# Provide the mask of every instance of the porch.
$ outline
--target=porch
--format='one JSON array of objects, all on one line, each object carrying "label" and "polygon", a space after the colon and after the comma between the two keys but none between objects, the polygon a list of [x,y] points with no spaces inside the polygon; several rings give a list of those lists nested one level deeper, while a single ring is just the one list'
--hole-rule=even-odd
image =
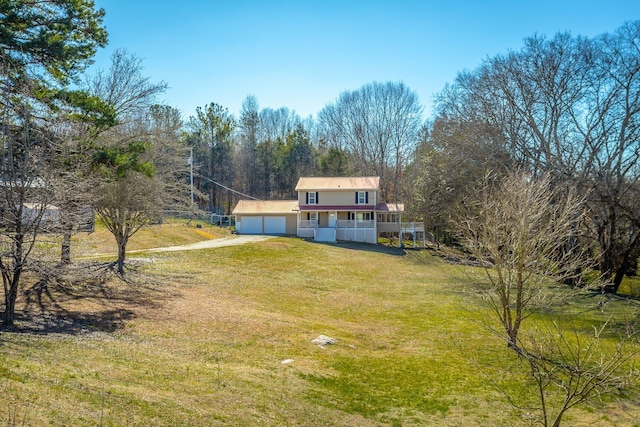
[{"label": "porch", "polygon": [[377,244],[377,232],[374,221],[370,221],[365,223],[359,223],[355,221],[350,221],[351,224],[337,223],[335,227],[321,227],[316,223],[306,220],[301,220],[298,225],[298,237],[312,238],[317,241],[331,242],[340,241],[354,241]]},{"label": "porch", "polygon": [[309,219],[298,219],[298,236],[326,242],[345,241],[354,241],[375,244],[377,243],[379,228],[381,227],[386,230],[390,230],[399,231],[400,227],[398,223],[383,222],[377,221],[374,212],[326,212],[317,211],[301,213]]}]

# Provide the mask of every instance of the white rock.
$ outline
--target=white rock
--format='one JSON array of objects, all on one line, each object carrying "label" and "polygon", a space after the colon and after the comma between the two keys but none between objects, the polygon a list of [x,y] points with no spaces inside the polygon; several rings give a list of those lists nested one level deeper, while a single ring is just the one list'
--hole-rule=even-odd
[{"label": "white rock", "polygon": [[321,346],[331,345],[337,343],[338,341],[337,339],[333,338],[323,335],[319,335],[318,337],[312,340],[312,343],[316,345]]}]

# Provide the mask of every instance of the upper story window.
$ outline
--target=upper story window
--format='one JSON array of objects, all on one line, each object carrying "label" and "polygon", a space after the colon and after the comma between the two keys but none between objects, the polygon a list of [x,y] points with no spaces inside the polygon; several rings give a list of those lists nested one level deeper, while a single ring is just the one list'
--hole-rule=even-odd
[{"label": "upper story window", "polygon": [[316,192],[308,192],[307,195],[307,204],[310,204],[314,205],[318,203],[318,193]]},{"label": "upper story window", "polygon": [[368,204],[368,192],[363,191],[360,191],[356,192],[356,204]]}]

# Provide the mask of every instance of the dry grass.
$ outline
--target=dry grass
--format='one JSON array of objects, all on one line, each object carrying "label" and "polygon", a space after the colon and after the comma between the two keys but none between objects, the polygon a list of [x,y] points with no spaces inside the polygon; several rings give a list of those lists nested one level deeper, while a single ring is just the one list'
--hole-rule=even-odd
[{"label": "dry grass", "polygon": [[[407,251],[363,245],[322,245],[291,238],[279,238],[257,244],[198,251],[137,255],[129,261],[128,284],[109,274],[105,264],[92,264],[94,280],[70,279],[50,289],[51,301],[19,307],[41,322],[24,320],[16,331],[0,333],[0,383],[6,402],[0,409],[0,425],[148,425],[181,426],[246,425],[375,426],[380,425],[499,426],[526,425],[488,382],[496,381],[516,395],[528,394],[521,381],[524,367],[480,323],[484,310],[467,290],[465,267],[451,266],[425,251]],[[567,425],[633,425],[640,415],[639,402],[608,402],[603,408],[574,410],[567,419]],[[166,246],[201,238],[200,230],[216,235],[217,231],[171,225],[160,231],[146,230],[130,249],[154,246],[160,241]],[[78,254],[109,253],[106,235],[100,230],[88,236],[78,236]],[[321,333],[339,339],[338,344],[321,349],[310,342]],[[584,301],[583,308],[590,314],[598,305],[597,301]],[[606,307],[616,310],[615,300]]]}]

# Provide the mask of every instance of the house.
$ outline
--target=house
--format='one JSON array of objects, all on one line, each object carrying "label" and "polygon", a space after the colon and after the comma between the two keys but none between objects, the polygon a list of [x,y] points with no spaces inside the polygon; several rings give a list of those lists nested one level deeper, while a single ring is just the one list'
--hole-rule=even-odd
[{"label": "house", "polygon": [[386,232],[400,235],[402,229],[400,216],[404,210],[404,205],[380,202],[379,177],[301,177],[295,187],[299,199],[282,201],[263,201],[241,200],[232,212],[236,217],[236,231],[241,234],[272,234],[293,235],[325,242],[344,241],[355,241],[376,244],[381,233]]}]

